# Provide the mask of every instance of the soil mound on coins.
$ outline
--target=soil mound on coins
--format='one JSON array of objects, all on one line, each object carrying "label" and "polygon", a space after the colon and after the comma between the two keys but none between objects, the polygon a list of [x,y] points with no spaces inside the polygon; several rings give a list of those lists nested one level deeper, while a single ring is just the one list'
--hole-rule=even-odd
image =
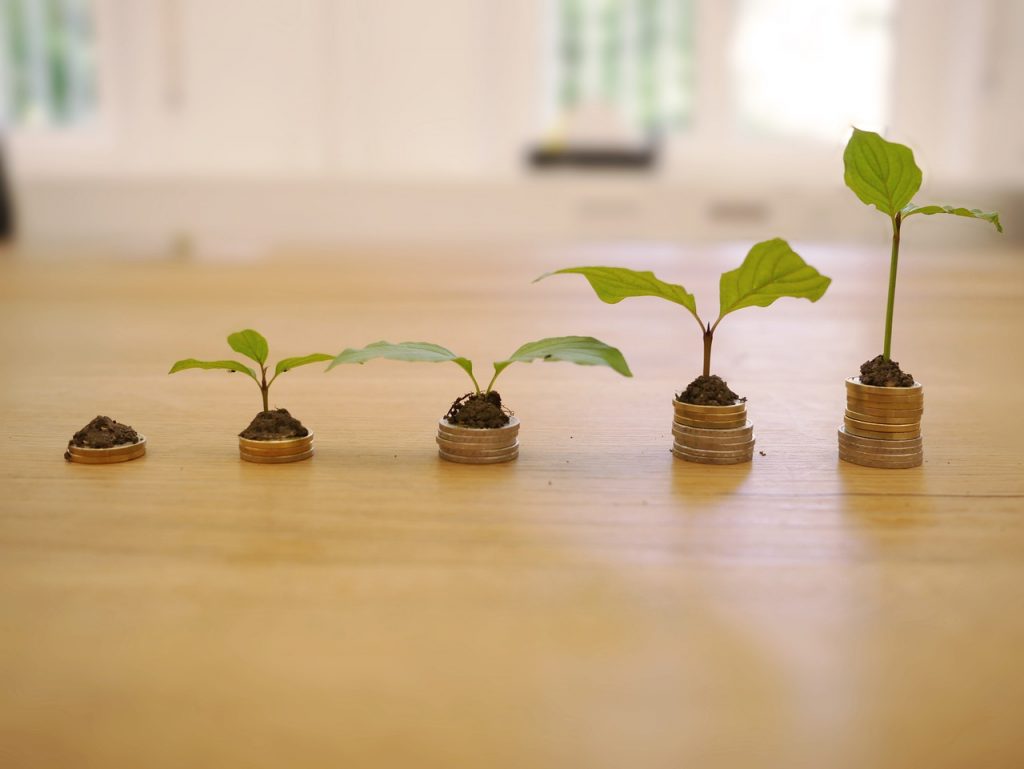
[{"label": "soil mound on coins", "polygon": [[464,427],[481,428],[499,428],[508,424],[510,420],[508,411],[503,408],[500,394],[495,391],[481,394],[466,394],[456,399],[452,404],[445,417],[449,423]]},{"label": "soil mound on coins", "polygon": [[286,409],[281,408],[273,410],[260,412],[245,430],[239,434],[240,437],[251,440],[284,440],[308,436],[309,432],[296,418],[292,417]]},{"label": "soil mound on coins", "polygon": [[110,448],[120,445],[139,443],[139,437],[136,431],[130,426],[121,424],[106,416],[97,416],[83,428],[75,433],[69,444],[77,447],[90,448]]},{"label": "soil mound on coins", "polygon": [[911,374],[902,372],[898,362],[891,360],[886,360],[880,355],[863,363],[860,368],[860,379],[862,384],[881,387],[910,387],[914,385],[914,378]]},{"label": "soil mound on coins", "polygon": [[729,388],[726,382],[716,375],[702,376],[698,377],[689,384],[684,391],[675,397],[681,402],[697,405],[712,405],[723,406],[734,405],[737,401],[744,402],[746,398],[741,398]]}]

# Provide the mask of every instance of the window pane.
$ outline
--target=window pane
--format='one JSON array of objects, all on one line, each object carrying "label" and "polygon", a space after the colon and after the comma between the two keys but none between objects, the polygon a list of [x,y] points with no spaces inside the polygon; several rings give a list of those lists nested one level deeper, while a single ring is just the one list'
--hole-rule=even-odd
[{"label": "window pane", "polygon": [[96,107],[95,65],[92,9],[89,0],[4,0],[0,6],[0,34],[5,35],[0,50],[0,70],[5,76],[0,88],[0,98],[4,99],[3,111],[15,125],[65,125],[79,123],[92,116]]},{"label": "window pane", "polygon": [[554,107],[557,122],[563,126],[580,122],[603,123],[604,130],[619,127],[623,132],[644,135],[687,127],[692,117],[694,78],[693,16],[694,0],[552,0],[555,6]]},{"label": "window pane", "polygon": [[839,142],[845,138],[851,125],[882,130],[887,118],[890,66],[891,26],[891,0],[737,0],[736,28],[731,53],[738,125],[741,131],[752,135],[797,137]]}]

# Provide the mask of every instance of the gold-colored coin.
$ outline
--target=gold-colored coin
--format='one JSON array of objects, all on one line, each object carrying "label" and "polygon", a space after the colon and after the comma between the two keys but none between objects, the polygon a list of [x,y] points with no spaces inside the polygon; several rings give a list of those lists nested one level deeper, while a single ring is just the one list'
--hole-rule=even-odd
[{"label": "gold-colored coin", "polygon": [[499,456],[507,454],[511,452],[518,451],[519,445],[518,441],[514,441],[510,444],[505,446],[492,447],[484,444],[459,444],[444,440],[439,437],[436,441],[440,449],[450,454],[464,456]]},{"label": "gold-colored coin", "polygon": [[698,416],[727,415],[746,414],[746,402],[725,406],[704,405],[684,403],[677,400],[673,400],[673,405],[676,412],[687,415]]},{"label": "gold-colored coin", "polygon": [[898,441],[903,440],[909,440],[920,437],[921,434],[919,429],[905,432],[880,432],[863,429],[851,426],[849,423],[845,423],[846,433],[859,437]]},{"label": "gold-colored coin", "polygon": [[847,416],[844,417],[844,424],[848,427],[853,427],[857,429],[885,433],[896,433],[920,430],[920,422],[917,421],[911,424],[893,424],[874,422],[864,422]]},{"label": "gold-colored coin", "polygon": [[896,397],[908,395],[914,395],[919,396],[923,395],[923,388],[921,384],[917,382],[911,387],[882,387],[862,384],[859,377],[850,377],[845,380],[845,385],[848,392],[864,396]]},{"label": "gold-colored coin", "polygon": [[695,448],[729,450],[752,447],[755,441],[754,437],[746,438],[737,440],[732,438],[723,440],[719,438],[711,438],[673,431],[673,436],[676,441],[684,445],[691,446]]},{"label": "gold-colored coin", "polygon": [[455,463],[468,464],[494,464],[506,462],[516,459],[518,455],[518,448],[506,455],[491,457],[475,457],[450,454],[439,448],[439,456],[444,460]]},{"label": "gold-colored coin", "polygon": [[715,465],[732,465],[745,463],[751,461],[753,452],[737,457],[720,458],[695,455],[687,451],[673,448],[672,452],[674,456],[689,462],[695,463]]},{"label": "gold-colored coin", "polygon": [[715,421],[700,419],[690,419],[683,417],[676,416],[674,419],[674,425],[712,430],[741,428],[748,422],[744,416],[737,419]]},{"label": "gold-colored coin", "polygon": [[65,458],[74,463],[97,465],[119,463],[133,460],[145,455],[146,451],[146,438],[140,434],[138,442],[131,444],[124,444],[108,448],[90,448],[74,446],[68,446]]},{"label": "gold-colored coin", "polygon": [[838,431],[839,443],[848,445],[858,450],[863,449],[882,451],[892,451],[897,452],[914,450],[923,446],[923,437],[919,435],[910,439],[898,440],[856,436],[846,431],[845,427],[841,426]]},{"label": "gold-colored coin", "polygon": [[309,448],[300,452],[291,454],[279,455],[254,454],[243,451],[239,452],[242,460],[253,463],[268,464],[280,464],[301,461],[309,458],[314,455],[314,448]]},{"label": "gold-colored coin", "polygon": [[844,416],[861,422],[894,425],[920,424],[921,420],[921,412],[906,412],[905,414],[887,415],[864,413],[847,409]]},{"label": "gold-colored coin", "polygon": [[752,453],[753,446],[748,446],[743,448],[731,449],[705,449],[691,446],[687,444],[675,441],[672,448],[677,451],[697,456],[720,457],[724,458],[744,456]]},{"label": "gold-colored coin", "polygon": [[453,440],[465,442],[498,443],[507,442],[514,439],[518,435],[520,423],[516,417],[510,417],[510,423],[500,428],[470,428],[452,425],[442,418],[438,423],[438,434]]},{"label": "gold-colored coin", "polygon": [[753,435],[753,424],[748,420],[743,426],[731,428],[717,428],[711,429],[700,427],[696,427],[675,423],[673,425],[673,433],[713,438],[740,440],[747,440]]},{"label": "gold-colored coin", "polygon": [[919,466],[923,461],[923,453],[898,457],[874,455],[847,451],[840,449],[839,456],[841,460],[864,466],[876,468],[904,469]]}]

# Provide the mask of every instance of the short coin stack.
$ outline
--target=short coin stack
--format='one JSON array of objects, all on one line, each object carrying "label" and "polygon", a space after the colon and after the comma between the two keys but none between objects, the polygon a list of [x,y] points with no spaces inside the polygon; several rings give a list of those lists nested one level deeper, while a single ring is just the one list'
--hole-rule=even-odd
[{"label": "short coin stack", "polygon": [[520,422],[516,417],[511,417],[508,424],[499,428],[472,428],[453,425],[443,418],[439,422],[436,441],[438,445],[440,457],[448,461],[467,464],[493,464],[511,461],[517,458],[519,449],[518,435]]},{"label": "short coin stack", "polygon": [[921,433],[921,420],[923,413],[923,390],[919,382],[910,387],[881,387],[862,384],[857,376],[846,380],[847,404],[843,426],[838,429],[839,456],[843,460],[864,466],[880,468],[909,468],[921,465],[923,460],[923,441]]},{"label": "short coin stack", "polygon": [[136,443],[123,444],[107,448],[86,448],[69,444],[65,457],[69,461],[77,463],[92,464],[105,464],[125,462],[141,457],[146,453],[146,440],[144,436],[139,435]]},{"label": "short coin stack", "polygon": [[674,442],[672,451],[675,456],[687,461],[708,464],[737,464],[747,462],[752,459],[755,440],[752,423],[748,422],[745,401],[726,406],[710,406],[690,404],[673,399],[674,413],[673,430]]},{"label": "short coin stack", "polygon": [[307,436],[296,438],[280,440],[253,440],[239,437],[239,446],[241,459],[249,462],[271,464],[295,462],[307,459],[313,456],[313,432],[309,432]]}]

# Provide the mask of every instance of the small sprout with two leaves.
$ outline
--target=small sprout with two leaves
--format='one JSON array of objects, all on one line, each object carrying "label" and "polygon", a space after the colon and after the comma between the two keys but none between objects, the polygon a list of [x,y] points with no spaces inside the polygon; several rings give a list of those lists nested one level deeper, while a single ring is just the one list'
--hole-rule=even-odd
[{"label": "small sprout with two leaves", "polygon": [[275,366],[273,376],[267,380],[268,368],[267,361],[269,350],[267,340],[255,330],[246,329],[227,336],[228,345],[235,351],[257,363],[259,368],[259,374],[249,365],[233,360],[203,361],[192,358],[176,361],[168,373],[172,374],[187,369],[217,369],[244,373],[254,381],[261,392],[263,412],[269,412],[269,390],[271,386],[281,374],[294,368],[318,362],[330,361],[334,356],[328,354],[316,353],[304,356],[281,359]]},{"label": "small sprout with two leaves", "polygon": [[844,152],[844,181],[862,202],[877,209],[890,218],[892,227],[891,256],[884,338],[882,355],[862,365],[862,381],[868,384],[887,386],[909,386],[913,384],[913,377],[903,373],[895,362],[891,362],[892,329],[901,229],[904,220],[915,214],[931,215],[944,214],[979,219],[991,223],[999,233],[1003,231],[997,212],[935,204],[919,205],[912,202],[922,183],[922,172],[915,162],[912,150],[907,146],[885,140],[879,134],[855,128]]},{"label": "small sprout with two leaves", "polygon": [[360,349],[346,349],[334,358],[327,370],[341,364],[352,363],[362,364],[375,359],[386,359],[410,362],[453,362],[466,372],[473,384],[474,391],[455,400],[447,415],[449,421],[468,426],[500,426],[509,422],[508,415],[502,410],[500,397],[493,387],[499,375],[514,362],[530,363],[534,360],[571,362],[581,365],[595,365],[606,366],[627,377],[632,375],[624,358],[619,350],[591,337],[568,336],[543,339],[525,344],[507,358],[493,363],[494,373],[486,388],[481,388],[473,372],[473,362],[438,345],[422,342],[406,342],[395,344],[384,341],[375,342]]},{"label": "small sprout with two leaves", "polygon": [[704,321],[698,313],[694,295],[680,285],[663,282],[651,272],[614,267],[576,267],[563,269],[541,275],[535,282],[555,274],[580,274],[585,277],[599,298],[606,303],[614,304],[630,297],[650,296],[660,298],[682,306],[695,318],[703,337],[703,374],[691,383],[689,392],[704,391],[703,402],[725,405],[736,398],[722,380],[711,375],[711,353],[714,334],[723,318],[734,311],[747,307],[757,306],[766,307],[782,297],[806,298],[815,303],[824,293],[832,281],[805,262],[784,240],[776,238],[754,245],[739,268],[725,273],[720,277],[720,313],[713,323]]}]

